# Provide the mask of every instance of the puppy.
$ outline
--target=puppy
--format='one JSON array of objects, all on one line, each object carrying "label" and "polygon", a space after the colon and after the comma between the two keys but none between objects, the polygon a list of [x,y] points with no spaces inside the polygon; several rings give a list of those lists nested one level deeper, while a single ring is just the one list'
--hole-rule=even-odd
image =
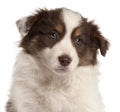
[{"label": "puppy", "polygon": [[22,38],[20,43],[21,51],[18,55],[14,70],[12,87],[10,92],[10,96],[9,100],[7,104],[7,112],[103,112],[103,106],[99,92],[98,87],[98,77],[99,73],[97,65],[97,58],[98,50],[100,50],[101,55],[105,56],[106,52],[108,49],[109,42],[104,38],[99,30],[97,25],[96,25],[91,21],[89,21],[78,13],[68,9],[64,8],[57,8],[59,9],[49,10],[45,9],[39,10],[33,15],[29,16],[17,21],[17,26]]}]

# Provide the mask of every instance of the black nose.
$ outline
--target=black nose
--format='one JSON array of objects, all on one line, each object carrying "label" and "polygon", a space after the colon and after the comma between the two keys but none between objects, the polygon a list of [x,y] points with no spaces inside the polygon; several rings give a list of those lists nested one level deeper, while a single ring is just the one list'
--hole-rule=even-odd
[{"label": "black nose", "polygon": [[59,56],[58,59],[61,65],[63,66],[67,66],[71,63],[72,59],[67,55],[61,55],[63,56]]}]

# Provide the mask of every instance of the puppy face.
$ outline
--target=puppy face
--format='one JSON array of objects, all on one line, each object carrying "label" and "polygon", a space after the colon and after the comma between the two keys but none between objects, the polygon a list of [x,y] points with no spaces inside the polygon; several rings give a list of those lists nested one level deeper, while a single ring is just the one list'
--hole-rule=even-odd
[{"label": "puppy face", "polygon": [[44,65],[54,72],[58,74],[62,74],[72,72],[78,67],[80,66],[95,65],[97,62],[97,51],[99,48],[101,53],[104,57],[108,48],[108,41],[103,37],[98,29],[97,25],[94,25],[93,22],[89,22],[78,13],[64,8],[59,8],[61,9],[49,10],[42,10],[38,11],[35,15],[24,18],[18,21],[17,20],[17,25],[22,37],[22,42],[21,40],[20,47],[21,47],[28,53],[38,58],[38,59],[43,61]]}]

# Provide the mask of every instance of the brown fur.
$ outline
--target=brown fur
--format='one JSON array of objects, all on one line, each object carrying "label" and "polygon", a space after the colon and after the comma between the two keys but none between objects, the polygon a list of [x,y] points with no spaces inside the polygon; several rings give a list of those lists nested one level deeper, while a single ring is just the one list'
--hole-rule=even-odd
[{"label": "brown fur", "polygon": [[[30,28],[27,35],[24,37],[20,44],[20,47],[22,47],[28,52],[32,54],[34,54],[38,51],[44,48],[49,47],[51,48],[52,46],[61,40],[65,33],[65,27],[61,19],[61,9],[58,9],[49,11],[45,10],[41,10],[36,12],[38,13],[33,16],[28,17],[28,21],[26,23],[27,27],[31,27]],[[50,34],[53,30],[54,31],[57,33],[58,37],[56,39],[50,38]]]},{"label": "brown fur", "polygon": [[[104,56],[105,56],[106,52],[108,49],[109,43],[101,34],[99,30],[97,25],[95,25],[92,21],[88,22],[87,19],[83,18],[83,21],[81,25],[73,31],[72,36],[73,44],[75,47],[77,51],[79,58],[80,56],[80,61],[79,65],[92,65],[90,64],[95,65],[97,62],[97,49],[100,49],[101,54]],[[78,38],[80,38],[81,41],[79,45],[75,43],[75,40]]]},{"label": "brown fur", "polygon": [[[52,47],[61,40],[64,36],[66,31],[65,24],[62,18],[61,11],[62,13],[62,9],[57,9],[55,10],[43,10],[37,11],[37,13],[35,15],[31,16],[28,17],[28,22],[27,20],[26,24],[28,31],[28,33],[22,40],[20,44],[20,47],[22,47],[29,53],[35,55],[42,49],[46,48],[47,47],[51,48]],[[92,21],[88,22],[86,18],[82,18],[82,24],[78,27],[74,29],[70,38],[71,38],[73,45],[76,49],[77,52],[80,59],[80,61],[79,65],[95,65],[97,62],[97,49],[100,49],[101,54],[104,56],[105,56],[107,49],[108,51],[108,46],[109,44],[107,40],[102,36],[99,30],[97,25],[95,25]],[[57,38],[50,38],[51,32],[55,32],[57,36]],[[75,43],[75,42],[77,38],[80,38],[81,42],[79,45]]]},{"label": "brown fur", "polygon": [[6,107],[6,112],[17,112],[14,107],[12,102],[10,101],[8,101]]}]

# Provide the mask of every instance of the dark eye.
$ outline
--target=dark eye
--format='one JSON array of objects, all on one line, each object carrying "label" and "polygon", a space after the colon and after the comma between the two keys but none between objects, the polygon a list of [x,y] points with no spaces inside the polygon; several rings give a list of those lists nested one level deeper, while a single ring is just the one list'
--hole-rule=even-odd
[{"label": "dark eye", "polygon": [[75,40],[75,44],[80,44],[81,42],[81,38],[79,37]]},{"label": "dark eye", "polygon": [[50,37],[54,39],[58,38],[58,33],[55,31],[51,31],[50,33]]}]

